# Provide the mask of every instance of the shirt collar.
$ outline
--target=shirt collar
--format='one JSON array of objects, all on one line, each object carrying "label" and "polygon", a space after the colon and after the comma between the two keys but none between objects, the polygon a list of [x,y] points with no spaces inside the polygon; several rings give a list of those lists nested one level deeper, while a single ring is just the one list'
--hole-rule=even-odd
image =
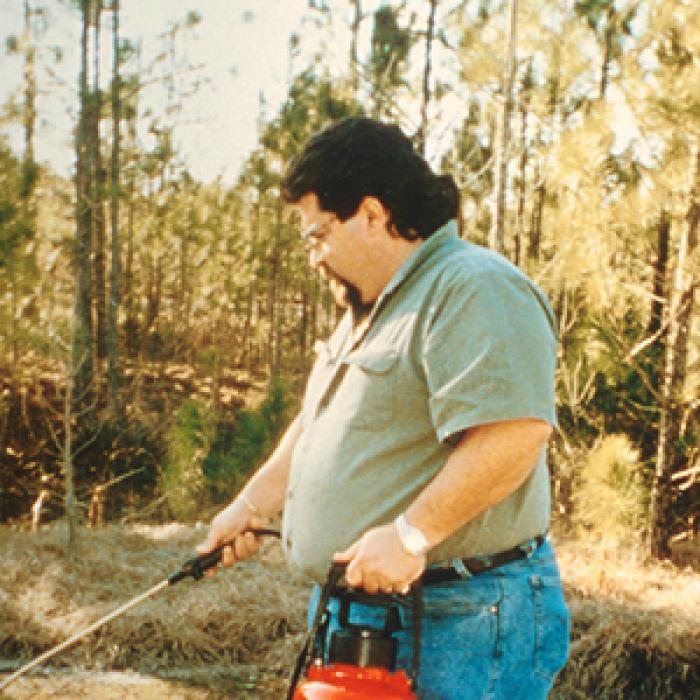
[{"label": "shirt collar", "polygon": [[[414,271],[425,263],[431,256],[457,238],[458,230],[457,220],[450,220],[437,230],[411,254],[390,280],[377,299],[370,312],[369,317],[362,327],[362,331],[353,337],[352,348],[357,347],[366,335],[371,325],[387,299],[391,295],[412,275]],[[355,325],[352,321],[352,311],[348,310],[344,320],[347,320],[347,327],[351,328]]]},{"label": "shirt collar", "polygon": [[439,249],[443,247],[447,242],[457,237],[458,227],[456,220],[450,220],[440,228],[421,244],[402,265],[385,287],[377,301],[376,308],[390,295],[419,267]]}]

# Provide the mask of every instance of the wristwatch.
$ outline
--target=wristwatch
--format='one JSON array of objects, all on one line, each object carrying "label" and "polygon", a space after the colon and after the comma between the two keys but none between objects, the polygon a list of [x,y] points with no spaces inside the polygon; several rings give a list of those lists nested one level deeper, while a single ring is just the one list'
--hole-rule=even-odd
[{"label": "wristwatch", "polygon": [[429,548],[429,544],[427,538],[421,530],[411,525],[402,514],[397,517],[394,522],[401,543],[406,552],[414,556],[420,556],[426,553]]}]

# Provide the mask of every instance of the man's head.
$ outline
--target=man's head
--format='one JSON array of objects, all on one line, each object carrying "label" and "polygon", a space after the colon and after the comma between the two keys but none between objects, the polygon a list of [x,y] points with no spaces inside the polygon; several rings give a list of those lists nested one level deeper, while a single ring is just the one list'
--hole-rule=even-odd
[{"label": "man's head", "polygon": [[282,195],[288,203],[297,203],[309,193],[316,195],[320,210],[334,214],[342,223],[355,215],[365,197],[375,197],[388,212],[388,227],[390,231],[408,240],[425,239],[459,212],[459,193],[451,176],[436,176],[399,128],[357,116],[333,124],[310,139],[290,164],[282,182]]}]

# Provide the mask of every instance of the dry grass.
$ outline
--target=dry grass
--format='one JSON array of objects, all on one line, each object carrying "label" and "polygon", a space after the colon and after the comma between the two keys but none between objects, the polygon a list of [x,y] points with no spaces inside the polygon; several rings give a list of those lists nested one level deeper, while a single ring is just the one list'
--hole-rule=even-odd
[{"label": "dry grass", "polygon": [[[54,659],[52,665],[99,669],[132,669],[167,676],[175,666],[208,667],[214,679],[217,669],[231,669],[234,676],[247,676],[227,680],[236,687],[277,675],[286,676],[303,635],[306,589],[289,575],[276,544],[269,543],[259,558],[199,582],[186,579],[98,630]],[[98,532],[82,531],[73,565],[64,556],[65,533],[54,528],[35,535],[0,528],[0,657],[25,661],[45,651],[179,569],[183,561],[192,556],[193,545],[204,537],[204,531],[174,525],[159,527],[108,528]],[[223,672],[220,686],[225,689],[227,681]]]},{"label": "dry grass", "polygon": [[632,547],[625,550],[592,543],[570,542],[558,546],[559,559],[573,617],[572,651],[569,663],[558,680],[554,697],[581,700],[589,698],[631,700],[670,699],[687,700],[700,697],[700,576],[689,568],[681,571],[670,564],[647,562],[639,549]]},{"label": "dry grass", "polygon": [[[114,697],[140,698],[165,697],[196,699],[282,697],[288,671],[303,635],[306,590],[302,583],[290,576],[276,543],[269,543],[260,558],[201,582],[184,581],[131,611],[56,658],[51,664],[74,673],[54,672],[52,683],[35,676],[20,682],[12,698],[57,698],[90,697],[91,682],[105,694],[107,686],[116,688]],[[639,553],[570,541],[557,547],[574,619],[571,661],[559,679],[553,697],[569,699],[623,699],[700,698],[700,574],[666,565],[645,563]],[[99,532],[82,532],[73,566],[64,557],[65,533],[55,527],[37,535],[0,528],[0,654],[7,661],[5,670],[46,650],[177,570],[204,532],[172,524],[159,527],[109,528]],[[107,671],[127,670],[118,684]]]}]

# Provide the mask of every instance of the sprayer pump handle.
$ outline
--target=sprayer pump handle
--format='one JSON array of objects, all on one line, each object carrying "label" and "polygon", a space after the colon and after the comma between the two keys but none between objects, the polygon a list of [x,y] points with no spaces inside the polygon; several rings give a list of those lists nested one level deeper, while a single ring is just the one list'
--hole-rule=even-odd
[{"label": "sprayer pump handle", "polygon": [[[172,585],[191,575],[195,579],[201,579],[206,571],[218,565],[221,561],[223,549],[230,543],[226,543],[205,554],[191,558],[184,563],[179,571],[175,573],[168,578],[168,583]],[[279,531],[265,528],[253,528],[245,532],[250,532],[256,536],[269,536],[280,537]]]}]

